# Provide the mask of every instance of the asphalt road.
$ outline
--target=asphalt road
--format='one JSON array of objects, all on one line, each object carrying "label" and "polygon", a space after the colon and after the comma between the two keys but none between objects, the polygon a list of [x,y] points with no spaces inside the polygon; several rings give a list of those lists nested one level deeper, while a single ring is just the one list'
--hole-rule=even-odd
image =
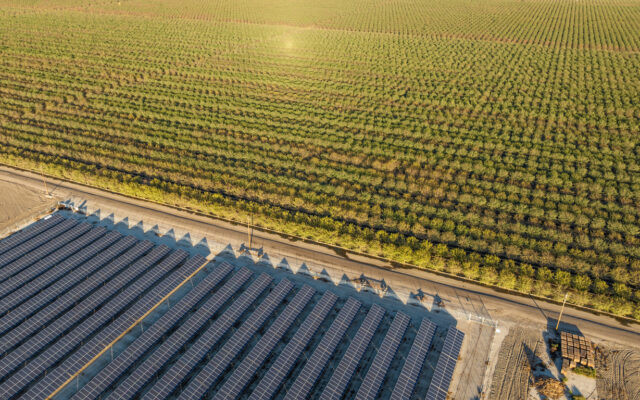
[{"label": "asphalt road", "polygon": [[[460,308],[481,314],[488,312],[492,318],[502,324],[512,323],[541,330],[547,329],[547,325],[554,325],[560,309],[559,305],[525,296],[515,295],[417,269],[392,268],[388,263],[372,258],[341,252],[326,246],[294,240],[275,234],[255,230],[253,234],[253,247],[263,247],[266,252],[273,251],[302,259],[315,260],[348,271],[350,276],[364,275],[384,280],[391,285],[397,284],[406,287],[421,288],[425,293],[436,294],[445,301],[445,307]],[[82,198],[90,202],[102,205],[107,209],[114,209],[141,219],[146,218],[164,223],[186,231],[205,232],[209,235],[234,242],[247,242],[247,227],[204,216],[80,185],[47,178],[48,188],[57,199]],[[587,336],[640,348],[640,324],[625,322],[612,317],[578,309],[567,307],[562,318],[563,323],[576,327]],[[19,183],[43,191],[42,176],[35,174],[0,166],[0,180]]]}]

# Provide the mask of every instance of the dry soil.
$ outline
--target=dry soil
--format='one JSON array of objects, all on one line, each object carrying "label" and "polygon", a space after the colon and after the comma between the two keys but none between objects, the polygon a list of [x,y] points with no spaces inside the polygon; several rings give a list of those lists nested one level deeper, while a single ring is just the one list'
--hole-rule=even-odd
[{"label": "dry soil", "polygon": [[28,223],[31,219],[46,211],[55,205],[55,200],[46,198],[43,194],[21,185],[4,181],[0,181],[0,237],[5,235],[13,229],[18,227],[22,224]]}]

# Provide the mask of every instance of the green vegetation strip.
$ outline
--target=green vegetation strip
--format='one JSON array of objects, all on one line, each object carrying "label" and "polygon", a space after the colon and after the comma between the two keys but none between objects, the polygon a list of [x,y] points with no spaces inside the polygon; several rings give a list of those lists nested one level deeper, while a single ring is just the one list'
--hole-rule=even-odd
[{"label": "green vegetation strip", "polygon": [[174,204],[241,221],[252,213],[260,226],[404,263],[556,300],[571,290],[573,303],[640,320],[640,56],[640,3],[616,0],[556,1],[461,0],[321,1],[190,0],[56,1],[0,0],[0,161],[35,171],[43,164],[46,173],[145,199]]}]

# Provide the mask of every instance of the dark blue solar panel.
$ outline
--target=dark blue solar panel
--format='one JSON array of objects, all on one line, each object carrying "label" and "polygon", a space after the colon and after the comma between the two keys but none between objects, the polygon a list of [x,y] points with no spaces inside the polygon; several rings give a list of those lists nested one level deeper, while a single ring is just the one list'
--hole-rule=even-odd
[{"label": "dark blue solar panel", "polygon": [[42,219],[27,227],[19,232],[15,233],[8,237],[0,240],[0,255],[25,242],[50,228],[64,220],[64,218],[59,214],[55,214],[45,219]]},{"label": "dark blue solar panel", "polygon": [[436,366],[426,397],[426,399],[433,400],[445,400],[448,394],[448,390],[451,382],[464,336],[464,333],[453,327],[450,327],[445,338],[445,342]]},{"label": "dark blue solar panel", "polygon": [[[117,357],[88,382],[80,391],[73,396],[73,400],[84,399],[96,399],[125,372],[133,363],[153,346],[188,312],[234,269],[231,265],[224,263],[215,269],[173,306],[157,321],[148,329],[143,332],[124,352]],[[202,263],[204,259],[198,261]]]},{"label": "dark blue solar panel", "polygon": [[[42,377],[35,386],[24,395],[23,399],[37,400],[44,398],[55,390],[79,369],[91,360],[111,342],[128,329],[163,298],[203,264],[202,258],[191,259],[175,270],[173,269],[188,257],[188,252],[181,250],[176,250],[157,265],[147,271],[134,286],[129,288],[120,294],[121,303],[114,302],[115,309],[126,309],[126,311],[114,321],[105,326],[105,321],[99,325],[87,326],[83,329],[77,329],[66,335],[55,347],[67,342],[67,337],[69,337],[68,343],[76,345],[85,341],[87,333],[99,331],[96,335],[65,359],[63,363]],[[139,300],[140,293],[132,293],[138,290],[144,291],[152,286],[154,287]],[[56,349],[55,354],[60,355],[65,353]],[[94,314],[98,316],[103,309]]]},{"label": "dark blue solar panel", "polygon": [[242,391],[251,378],[266,359],[300,313],[304,308],[315,292],[315,290],[308,286],[304,286],[287,306],[251,351],[244,359],[240,365],[233,369],[233,373],[217,393],[214,399],[217,400],[236,398]]},{"label": "dark blue solar panel", "polygon": [[121,235],[112,231],[105,236],[106,228],[96,228],[70,243],[31,267],[8,279],[0,287],[0,297],[5,294],[10,294],[0,301],[0,316],[44,289],[65,275],[69,274],[79,265],[98,251],[91,251],[92,247],[100,250],[115,242]]},{"label": "dark blue solar panel", "polygon": [[378,350],[374,359],[370,366],[364,379],[357,392],[356,400],[370,400],[375,399],[390,364],[396,353],[403,336],[410,321],[410,317],[403,313],[398,312],[388,330],[383,342]]},{"label": "dark blue solar panel", "polygon": [[[57,360],[58,355],[64,354],[81,342],[82,337],[90,334],[109,321],[126,305],[141,294],[155,281],[149,278],[159,278],[157,269],[147,270],[160,259],[166,255],[169,250],[165,245],[156,248],[130,269],[136,272],[131,278],[126,272],[109,281],[108,284],[96,291],[94,301],[85,300],[66,313],[60,318],[19,347],[0,359],[0,375],[5,377],[21,365],[23,367],[7,381],[0,386],[0,399],[4,396],[9,397],[14,394],[40,374],[45,368]],[[108,294],[112,295],[145,270],[142,279],[138,279],[139,284],[133,285],[110,300]],[[74,325],[79,319],[90,314],[91,315],[73,330],[56,341],[57,337],[63,332]],[[48,349],[25,365],[25,362],[40,350],[44,348]],[[96,312],[91,314],[95,307],[105,301],[109,301]],[[161,271],[163,275],[167,271]]]},{"label": "dark blue solar panel", "polygon": [[375,303],[371,308],[362,324],[355,335],[340,362],[334,371],[320,398],[321,400],[340,399],[342,396],[355,370],[378,327],[385,313],[384,309]]},{"label": "dark blue solar panel", "polygon": [[[0,354],[4,353],[39,330],[47,323],[56,318],[79,301],[92,293],[107,280],[152,248],[152,244],[148,242],[139,243],[132,249],[103,268],[102,266],[121,254],[137,242],[133,237],[129,236],[122,239],[87,262],[81,268],[90,271],[98,270],[91,278],[80,283],[69,291],[72,286],[78,283],[71,274],[66,276],[46,290],[31,299],[0,319],[0,333],[4,334],[8,330],[18,325],[0,339]],[[61,293],[65,293],[50,304],[46,303],[42,296],[56,296]],[[90,297],[86,301],[91,301]],[[22,322],[27,317],[26,321]]]},{"label": "dark blue solar panel", "polygon": [[323,336],[322,340],[306,363],[303,369],[287,392],[285,398],[287,400],[292,400],[303,399],[307,397],[311,389],[324,369],[327,363],[352,321],[360,307],[361,303],[350,297],[342,308],[338,315],[327,332]]},{"label": "dark blue solar panel", "polygon": [[[270,294],[260,304],[255,310],[215,355],[209,361],[199,373],[191,379],[190,383],[181,393],[180,398],[200,398],[220,375],[231,361],[235,358],[249,340],[263,324],[292,288],[293,284],[287,280],[282,280]],[[209,335],[206,331],[155,386],[145,395],[142,399],[154,399],[163,398],[172,392],[198,361],[202,360],[211,348],[218,340],[223,332],[216,329],[215,334]]]},{"label": "dark blue solar panel", "polygon": [[338,297],[331,292],[327,291],[320,300],[311,313],[305,320],[283,351],[281,351],[276,360],[251,394],[250,400],[270,400],[281,385],[285,376],[288,374],[292,367],[319,327],[333,307]]},{"label": "dark blue solar panel", "polygon": [[423,365],[434,334],[436,326],[428,320],[424,319],[421,324],[402,369],[391,396],[391,400],[406,400],[410,399],[416,384]]},{"label": "dark blue solar panel", "polygon": [[[242,286],[252,274],[247,269],[243,269],[237,273],[213,296],[195,313],[140,365],[130,374],[128,378],[111,393],[108,399],[132,399],[145,384],[191,337],[201,330],[209,320]],[[226,331],[258,297],[264,291],[271,281],[271,277],[266,274],[262,274],[232,304],[211,326]]]},{"label": "dark blue solar panel", "polygon": [[18,273],[29,266],[45,257],[49,254],[89,229],[89,224],[82,224],[81,227],[76,227],[77,222],[70,220],[66,220],[41,234],[24,244],[28,249],[23,249],[22,246],[12,249],[0,257],[10,261],[3,266],[0,270],[0,282]]}]

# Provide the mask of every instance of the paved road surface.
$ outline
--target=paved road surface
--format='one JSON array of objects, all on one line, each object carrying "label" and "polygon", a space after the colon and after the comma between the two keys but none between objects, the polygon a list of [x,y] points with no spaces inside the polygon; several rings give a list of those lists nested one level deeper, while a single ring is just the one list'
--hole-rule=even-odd
[{"label": "paved road surface", "polygon": [[[494,320],[526,326],[536,329],[545,329],[550,319],[557,318],[560,307],[555,304],[536,300],[530,297],[506,294],[499,291],[420,270],[408,269],[394,269],[384,262],[376,259],[350,254],[345,257],[331,248],[305,242],[289,240],[276,234],[255,231],[253,238],[254,246],[263,247],[267,252],[272,251],[335,266],[358,275],[362,274],[383,279],[391,285],[396,284],[406,287],[419,287],[426,293],[437,293],[446,303],[479,315],[488,311]],[[143,201],[75,184],[47,178],[49,188],[57,198],[64,199],[74,197],[103,205],[107,209],[114,209],[141,219],[164,221],[166,225],[189,231],[204,232],[210,235],[238,242],[246,242],[246,227]],[[562,321],[576,326],[586,335],[640,348],[640,324],[624,324],[613,318],[567,307]],[[20,183],[26,186],[42,190],[42,178],[38,175],[0,166],[0,180]]]}]

